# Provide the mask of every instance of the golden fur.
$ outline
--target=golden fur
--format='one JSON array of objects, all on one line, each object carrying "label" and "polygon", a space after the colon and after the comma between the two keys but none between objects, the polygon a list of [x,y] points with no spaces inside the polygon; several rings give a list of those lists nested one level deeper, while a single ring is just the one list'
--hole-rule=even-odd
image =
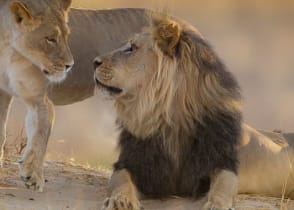
[{"label": "golden fur", "polygon": [[[157,21],[156,18],[153,22],[153,30],[146,29],[142,34],[136,36],[125,46],[121,50],[126,49],[134,44],[138,49],[147,48],[136,53],[139,55],[130,60],[126,61],[132,65],[144,66],[140,71],[132,72],[126,65],[122,66],[124,57],[120,58],[119,63],[116,63],[116,56],[99,71],[97,73],[99,80],[107,85],[122,88],[129,85],[123,83],[135,83],[141,87],[134,85],[128,93],[117,96],[115,103],[118,115],[118,120],[134,134],[140,137],[144,138],[152,135],[154,131],[160,130],[164,138],[167,150],[176,158],[178,153],[177,150],[182,143],[177,141],[183,135],[187,135],[191,129],[194,120],[202,122],[202,117],[207,114],[214,116],[214,112],[222,109],[228,111],[240,111],[241,107],[240,101],[235,99],[229,91],[221,86],[219,81],[217,75],[213,73],[204,75],[199,72],[198,66],[194,62],[201,56],[213,62],[214,57],[205,46],[196,45],[194,41],[189,39],[181,40],[183,47],[179,50],[178,55],[181,59],[172,59],[164,54],[172,53],[174,45],[179,39],[181,27],[189,27],[187,26],[181,26],[174,21],[166,19]],[[193,54],[192,51],[200,47],[201,54]],[[171,39],[169,43],[164,43],[166,39]],[[208,106],[210,107],[209,111],[204,108]],[[134,74],[139,74],[139,76],[134,76]]]},{"label": "golden fur", "polygon": [[4,146],[6,139],[6,122],[12,97],[19,97],[24,101],[28,110],[25,124],[28,141],[24,154],[20,162],[20,175],[25,182],[27,186],[42,191],[44,186],[43,167],[42,166],[46,149],[47,143],[53,123],[54,115],[53,105],[47,97],[46,90],[49,81],[58,82],[63,80],[73,64],[73,58],[68,45],[67,40],[69,32],[67,25],[67,13],[72,0],[2,0],[0,4],[1,21],[0,22],[0,122],[0,133],[1,161],[2,161],[4,150]]}]

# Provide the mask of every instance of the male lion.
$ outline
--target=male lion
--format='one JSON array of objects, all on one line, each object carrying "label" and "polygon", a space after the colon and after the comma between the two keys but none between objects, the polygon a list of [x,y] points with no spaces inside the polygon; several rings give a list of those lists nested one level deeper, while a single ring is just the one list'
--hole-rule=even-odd
[{"label": "male lion", "polygon": [[[123,41],[134,34],[139,32],[142,28],[150,24],[149,17],[149,11],[145,9],[120,9],[98,10],[71,9],[69,16],[69,24],[71,31],[69,42],[70,46],[75,58],[75,64],[70,75],[68,75],[65,81],[58,85],[51,83],[54,87],[49,89],[49,95],[55,104],[70,104],[87,98],[93,95],[94,91],[94,82],[93,78],[92,61],[95,56],[107,53],[119,47]],[[278,197],[285,196],[294,199],[294,167],[291,166],[294,159],[294,133],[276,133],[254,129],[243,123],[243,135],[241,145],[239,149],[239,161],[240,161],[238,173],[239,182],[238,189],[238,193],[252,193]]]},{"label": "male lion", "polygon": [[21,98],[25,103],[28,109],[25,125],[28,139],[28,143],[20,163],[20,174],[26,185],[42,191],[44,182],[42,165],[46,149],[47,142],[53,122],[53,107],[46,95],[46,89],[48,80],[54,82],[63,80],[73,64],[73,58],[67,43],[69,31],[67,27],[67,12],[70,6],[71,0],[2,0],[0,3],[0,12],[1,16],[0,29],[0,120],[0,134],[1,160],[3,157],[3,150],[6,137],[6,121],[9,108],[13,96]]},{"label": "male lion", "polygon": [[237,191],[238,184],[237,173],[238,163],[237,148],[241,137],[242,121],[239,86],[232,75],[226,69],[209,45],[193,27],[187,24],[164,17],[153,18],[153,26],[137,35],[125,46],[107,55],[95,59],[96,72],[95,74],[97,86],[109,92],[115,100],[115,105],[118,116],[118,121],[123,130],[120,136],[120,153],[118,161],[114,164],[114,172],[111,179],[111,197],[106,200],[102,209],[141,209],[137,196],[136,190],[149,198],[162,198],[175,195],[197,198],[208,193],[208,200],[202,209],[230,209],[233,204],[233,198]]}]

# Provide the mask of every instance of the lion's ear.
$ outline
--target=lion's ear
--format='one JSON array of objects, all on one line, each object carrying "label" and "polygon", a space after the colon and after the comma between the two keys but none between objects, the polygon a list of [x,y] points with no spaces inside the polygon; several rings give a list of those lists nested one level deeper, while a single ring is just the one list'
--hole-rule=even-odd
[{"label": "lion's ear", "polygon": [[66,11],[70,8],[72,1],[73,0],[61,0],[61,4],[63,9]]},{"label": "lion's ear", "polygon": [[24,3],[17,1],[10,3],[10,9],[16,23],[20,25],[23,24],[29,24],[32,20],[33,18],[29,9]]},{"label": "lion's ear", "polygon": [[163,52],[164,53],[172,58],[175,54],[177,45],[178,45],[180,38],[181,34],[181,30],[178,24],[172,21],[165,20],[163,21],[154,20],[153,22],[154,30],[154,38],[156,42],[159,47]]}]

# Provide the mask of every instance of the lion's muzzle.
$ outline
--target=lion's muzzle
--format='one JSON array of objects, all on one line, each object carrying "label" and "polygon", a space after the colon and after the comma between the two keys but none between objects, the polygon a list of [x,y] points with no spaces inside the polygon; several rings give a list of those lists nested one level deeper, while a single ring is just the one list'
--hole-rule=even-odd
[{"label": "lion's muzzle", "polygon": [[103,63],[101,58],[97,57],[98,58],[95,58],[93,62],[94,66],[94,69],[96,69]]}]

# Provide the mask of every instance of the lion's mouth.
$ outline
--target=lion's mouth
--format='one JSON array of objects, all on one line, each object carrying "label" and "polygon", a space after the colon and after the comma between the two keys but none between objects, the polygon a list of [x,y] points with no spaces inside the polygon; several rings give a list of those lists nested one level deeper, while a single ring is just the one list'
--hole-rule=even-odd
[{"label": "lion's mouth", "polygon": [[50,82],[57,83],[61,82],[66,78],[67,72],[63,71],[59,71],[51,72],[49,70],[45,69],[41,70],[43,71],[43,73],[45,76]]},{"label": "lion's mouth", "polygon": [[95,79],[97,86],[101,87],[111,93],[116,94],[120,94],[122,91],[122,89],[115,87],[106,85],[101,82],[96,78]]}]

